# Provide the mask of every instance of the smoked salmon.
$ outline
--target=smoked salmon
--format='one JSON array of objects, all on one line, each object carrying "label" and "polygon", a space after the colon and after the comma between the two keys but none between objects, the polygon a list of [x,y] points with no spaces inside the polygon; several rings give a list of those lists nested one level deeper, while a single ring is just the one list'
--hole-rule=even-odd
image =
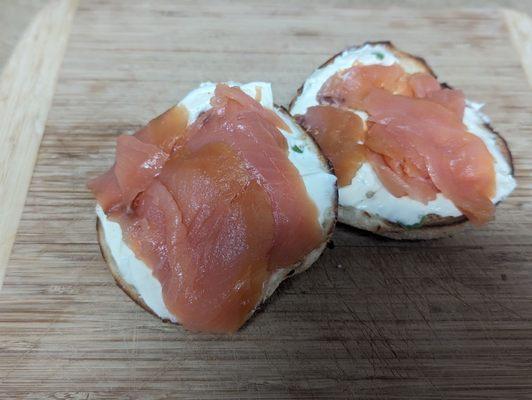
[{"label": "smoked salmon", "polygon": [[[430,74],[423,72],[409,74],[397,63],[390,65],[365,65],[356,63],[350,67],[339,71],[327,79],[316,95],[319,105],[309,107],[299,120],[315,138],[331,160],[338,175],[340,186],[348,186],[362,163],[368,162],[388,191],[396,197],[407,196],[424,204],[436,199],[438,193],[444,194],[475,225],[484,224],[493,217],[495,207],[491,199],[495,194],[495,178],[494,159],[482,139],[468,132],[462,121],[465,107],[465,100],[463,92],[444,87]],[[353,110],[364,111],[368,116],[366,127],[362,129],[363,124]]]},{"label": "smoked salmon", "polygon": [[[224,142],[236,151],[246,165],[249,173],[255,179],[260,182],[268,194],[272,205],[276,228],[274,244],[271,254],[271,261],[273,266],[289,266],[301,260],[302,256],[312,250],[324,238],[316,222],[316,206],[310,201],[306,201],[306,190],[297,170],[287,157],[287,142],[278,129],[288,129],[285,124],[273,111],[265,109],[256,101],[239,90],[223,85],[218,85],[216,95],[211,102],[213,106],[212,111],[201,116],[189,129],[190,138],[187,144],[187,149],[194,151],[213,141]],[[306,240],[301,240],[302,234]]]},{"label": "smoked salmon", "polygon": [[280,269],[292,267],[324,242],[327,234],[319,223],[317,206],[310,198],[302,178],[288,157],[288,144],[280,129],[290,133],[290,129],[279,116],[236,87],[220,84],[215,89],[210,108],[189,125],[187,110],[175,106],[132,136],[122,136],[118,139],[115,165],[107,172],[88,184],[109,219],[120,224],[125,241],[139,259],[146,263],[161,285],[164,303],[168,309],[186,328],[197,331],[220,332],[234,332],[242,325],[260,301],[267,281]]},{"label": "smoked salmon", "polygon": [[393,92],[404,88],[401,81],[405,79],[405,72],[401,66],[394,64],[390,66],[378,65],[355,65],[335,74],[328,79],[320,89],[317,96],[319,103],[329,103],[338,105],[353,109],[362,109],[362,101],[369,93],[374,88],[381,88]]},{"label": "smoked salmon", "polygon": [[365,130],[364,123],[358,115],[333,106],[315,106],[309,108],[304,117],[299,119],[300,123],[307,127],[327,157],[332,163],[336,174],[338,178],[338,183],[340,187],[348,185],[356,172],[365,158],[364,142],[365,136]]}]

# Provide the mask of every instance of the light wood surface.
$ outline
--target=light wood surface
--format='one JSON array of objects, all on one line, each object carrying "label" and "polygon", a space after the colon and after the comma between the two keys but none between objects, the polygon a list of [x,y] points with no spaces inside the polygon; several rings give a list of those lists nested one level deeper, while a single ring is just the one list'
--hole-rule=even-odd
[{"label": "light wood surface", "polygon": [[51,1],[34,19],[14,50],[0,76],[0,238],[0,289],[2,284],[5,271],[17,230],[19,220],[23,207],[53,95],[56,81],[66,45],[75,8],[75,2],[68,0]]},{"label": "light wood surface", "polygon": [[[530,118],[532,95],[507,30],[503,13],[496,10],[357,9],[344,3],[232,2],[135,2],[123,1],[82,2],[76,13],[63,65],[0,299],[0,398],[144,399],[183,398],[390,398],[413,399],[466,398],[532,398],[532,122]],[[425,56],[442,79],[464,89],[470,99],[485,101],[495,127],[505,135],[514,153],[519,188],[499,209],[497,220],[484,228],[439,241],[398,243],[339,226],[334,243],[311,270],[284,285],[260,313],[234,337],[192,334],[162,323],[135,305],[116,287],[100,255],[96,241],[94,203],[85,186],[87,179],[103,171],[112,163],[116,135],[132,132],[204,80],[271,80],[278,102],[286,104],[311,70],[346,45],[391,38],[399,48]]]},{"label": "light wood surface", "polygon": [[0,0],[0,68],[3,68],[17,43],[21,38],[24,32],[37,14],[46,4],[46,0]]},{"label": "light wood surface", "polygon": [[528,78],[528,82],[532,85],[532,18],[526,14],[512,10],[504,10],[504,14],[513,44],[518,52],[524,70]]}]

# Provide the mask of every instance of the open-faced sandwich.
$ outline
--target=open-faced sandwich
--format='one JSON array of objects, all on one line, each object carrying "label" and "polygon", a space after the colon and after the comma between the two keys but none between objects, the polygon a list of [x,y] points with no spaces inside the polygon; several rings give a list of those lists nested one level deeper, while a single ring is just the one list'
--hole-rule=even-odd
[{"label": "open-faced sandwich", "polygon": [[109,171],[88,183],[97,200],[98,236],[103,254],[117,282],[132,299],[164,320],[180,323],[189,330],[215,332],[234,332],[243,325],[260,303],[270,296],[285,278],[308,268],[321,254],[335,224],[337,203],[336,179],[312,138],[306,134],[284,109],[274,106],[270,84],[257,82],[243,85],[235,83],[220,84],[206,83],[190,93],[176,106],[170,109],[133,135],[118,136],[115,163]]},{"label": "open-faced sandwich", "polygon": [[480,105],[466,100],[462,92],[438,82],[435,75],[423,59],[398,51],[390,42],[377,42],[349,48],[332,58],[312,73],[291,102],[290,111],[298,121],[316,140],[324,153],[331,161],[338,178],[339,192],[339,222],[397,239],[428,239],[449,235],[462,228],[467,221],[479,226],[494,218],[495,205],[509,195],[515,187],[511,154],[504,139],[491,128],[485,115],[480,112]]}]

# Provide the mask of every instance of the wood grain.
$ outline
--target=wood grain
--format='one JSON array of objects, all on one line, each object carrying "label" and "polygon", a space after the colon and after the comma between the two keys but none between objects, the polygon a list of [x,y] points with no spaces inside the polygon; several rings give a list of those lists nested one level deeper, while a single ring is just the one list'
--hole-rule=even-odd
[{"label": "wood grain", "polygon": [[26,31],[17,45],[0,76],[0,222],[0,289],[2,284],[5,271],[23,207],[45,125],[48,112],[51,105],[55,84],[67,42],[70,29],[70,24],[76,4],[69,0],[51,2],[39,12]]},{"label": "wood grain", "polygon": [[46,4],[47,0],[0,0],[0,7],[2,12],[0,14],[0,68],[3,68],[23,34],[38,13]]},{"label": "wood grain", "polygon": [[[444,399],[531,399],[532,393],[532,122],[530,118],[532,96],[500,12],[493,10],[457,10],[357,9],[344,2],[280,2],[108,1],[82,2],[78,9],[0,299],[0,398],[43,399],[283,398]],[[485,101],[495,127],[505,135],[514,153],[519,188],[499,209],[497,220],[484,229],[474,230],[441,241],[398,243],[339,226],[334,236],[335,248],[328,250],[310,271],[287,282],[242,331],[232,336],[190,334],[160,322],[133,303],[115,285],[99,253],[95,232],[94,202],[85,186],[87,179],[105,170],[112,162],[117,134],[132,132],[204,80],[271,80],[279,103],[286,103],[313,68],[347,45],[391,38],[399,48],[425,56],[442,79],[464,89],[470,99]]]},{"label": "wood grain", "polygon": [[532,19],[526,14],[512,10],[504,10],[504,15],[510,34],[514,46],[518,52],[521,59],[521,62],[527,76],[529,82],[532,86]]}]

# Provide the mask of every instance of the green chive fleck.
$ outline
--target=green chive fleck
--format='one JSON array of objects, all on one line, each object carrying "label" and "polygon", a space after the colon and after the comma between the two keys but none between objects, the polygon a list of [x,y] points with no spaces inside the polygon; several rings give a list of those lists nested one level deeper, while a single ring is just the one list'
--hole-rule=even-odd
[{"label": "green chive fleck", "polygon": [[384,54],[380,52],[373,52],[373,55],[380,60],[383,60],[384,58]]},{"label": "green chive fleck", "polygon": [[290,148],[292,148],[292,150],[298,153],[303,153],[303,151],[299,146],[295,145],[294,145]]}]

